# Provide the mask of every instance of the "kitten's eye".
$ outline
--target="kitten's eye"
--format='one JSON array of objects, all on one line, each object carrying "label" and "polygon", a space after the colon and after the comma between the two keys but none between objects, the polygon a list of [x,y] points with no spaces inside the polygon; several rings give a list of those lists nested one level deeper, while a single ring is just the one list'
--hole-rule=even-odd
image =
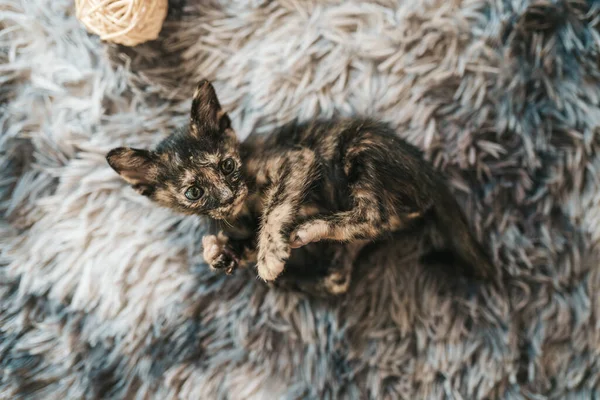
[{"label": "kitten's eye", "polygon": [[187,199],[191,201],[195,201],[201,198],[204,193],[204,190],[196,186],[191,186],[186,190],[185,195]]},{"label": "kitten's eye", "polygon": [[220,167],[223,173],[228,174],[229,174],[234,171],[235,166],[235,162],[233,159],[229,158],[221,162]]}]

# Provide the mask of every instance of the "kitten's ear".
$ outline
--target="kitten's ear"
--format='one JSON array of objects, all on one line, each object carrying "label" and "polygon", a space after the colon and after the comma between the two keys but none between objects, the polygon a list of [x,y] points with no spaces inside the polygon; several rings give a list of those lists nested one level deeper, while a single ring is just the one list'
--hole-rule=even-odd
[{"label": "kitten's ear", "polygon": [[152,194],[156,183],[157,173],[157,158],[155,154],[149,151],[145,150],[130,148],[120,147],[111,150],[106,157],[108,164],[126,181],[139,193],[143,195],[148,196]]},{"label": "kitten's ear", "polygon": [[230,127],[230,119],[222,109],[218,99],[214,88],[210,82],[206,80],[202,80],[198,85],[194,93],[191,112],[191,118],[192,134],[201,135],[206,132],[213,132],[217,130],[221,133]]}]

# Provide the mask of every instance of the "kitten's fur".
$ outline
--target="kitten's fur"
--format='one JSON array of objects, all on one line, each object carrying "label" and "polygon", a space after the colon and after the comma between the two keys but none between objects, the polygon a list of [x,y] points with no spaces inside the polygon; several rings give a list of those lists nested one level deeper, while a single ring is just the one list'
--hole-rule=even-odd
[{"label": "kitten's fur", "polygon": [[154,151],[126,148],[112,149],[107,156],[109,165],[138,191],[161,205],[189,214],[201,214],[225,221],[232,226],[218,236],[213,235],[203,238],[205,260],[213,267],[230,271],[237,267],[256,262],[259,277],[272,282],[282,273],[293,249],[324,240],[330,242],[339,267],[325,279],[325,289],[338,293],[347,290],[352,260],[363,243],[375,240],[408,228],[426,218],[433,220],[447,239],[449,246],[475,277],[487,279],[495,277],[496,272],[481,246],[473,236],[463,213],[442,179],[424,160],[417,149],[403,141],[385,124],[366,119],[332,120],[288,125],[269,135],[253,135],[239,144],[226,113],[222,110],[213,87],[208,81],[202,81],[194,93],[189,127],[165,139]]}]

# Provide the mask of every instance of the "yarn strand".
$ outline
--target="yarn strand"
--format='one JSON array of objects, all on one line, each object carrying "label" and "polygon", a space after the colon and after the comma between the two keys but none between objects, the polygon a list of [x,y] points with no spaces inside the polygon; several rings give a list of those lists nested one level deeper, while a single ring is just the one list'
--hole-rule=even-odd
[{"label": "yarn strand", "polygon": [[168,0],[75,0],[76,16],[90,32],[96,34],[103,40],[121,44],[128,46],[133,46],[157,38],[167,13]]}]

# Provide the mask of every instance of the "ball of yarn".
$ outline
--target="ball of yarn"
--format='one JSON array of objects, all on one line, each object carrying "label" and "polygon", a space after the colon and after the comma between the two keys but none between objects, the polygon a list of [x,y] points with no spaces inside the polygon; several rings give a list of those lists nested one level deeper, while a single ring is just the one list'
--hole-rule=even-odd
[{"label": "ball of yarn", "polygon": [[157,38],[167,13],[168,0],[75,0],[77,18],[83,23],[90,32],[98,35],[103,40],[121,44],[128,46],[133,46]]}]

